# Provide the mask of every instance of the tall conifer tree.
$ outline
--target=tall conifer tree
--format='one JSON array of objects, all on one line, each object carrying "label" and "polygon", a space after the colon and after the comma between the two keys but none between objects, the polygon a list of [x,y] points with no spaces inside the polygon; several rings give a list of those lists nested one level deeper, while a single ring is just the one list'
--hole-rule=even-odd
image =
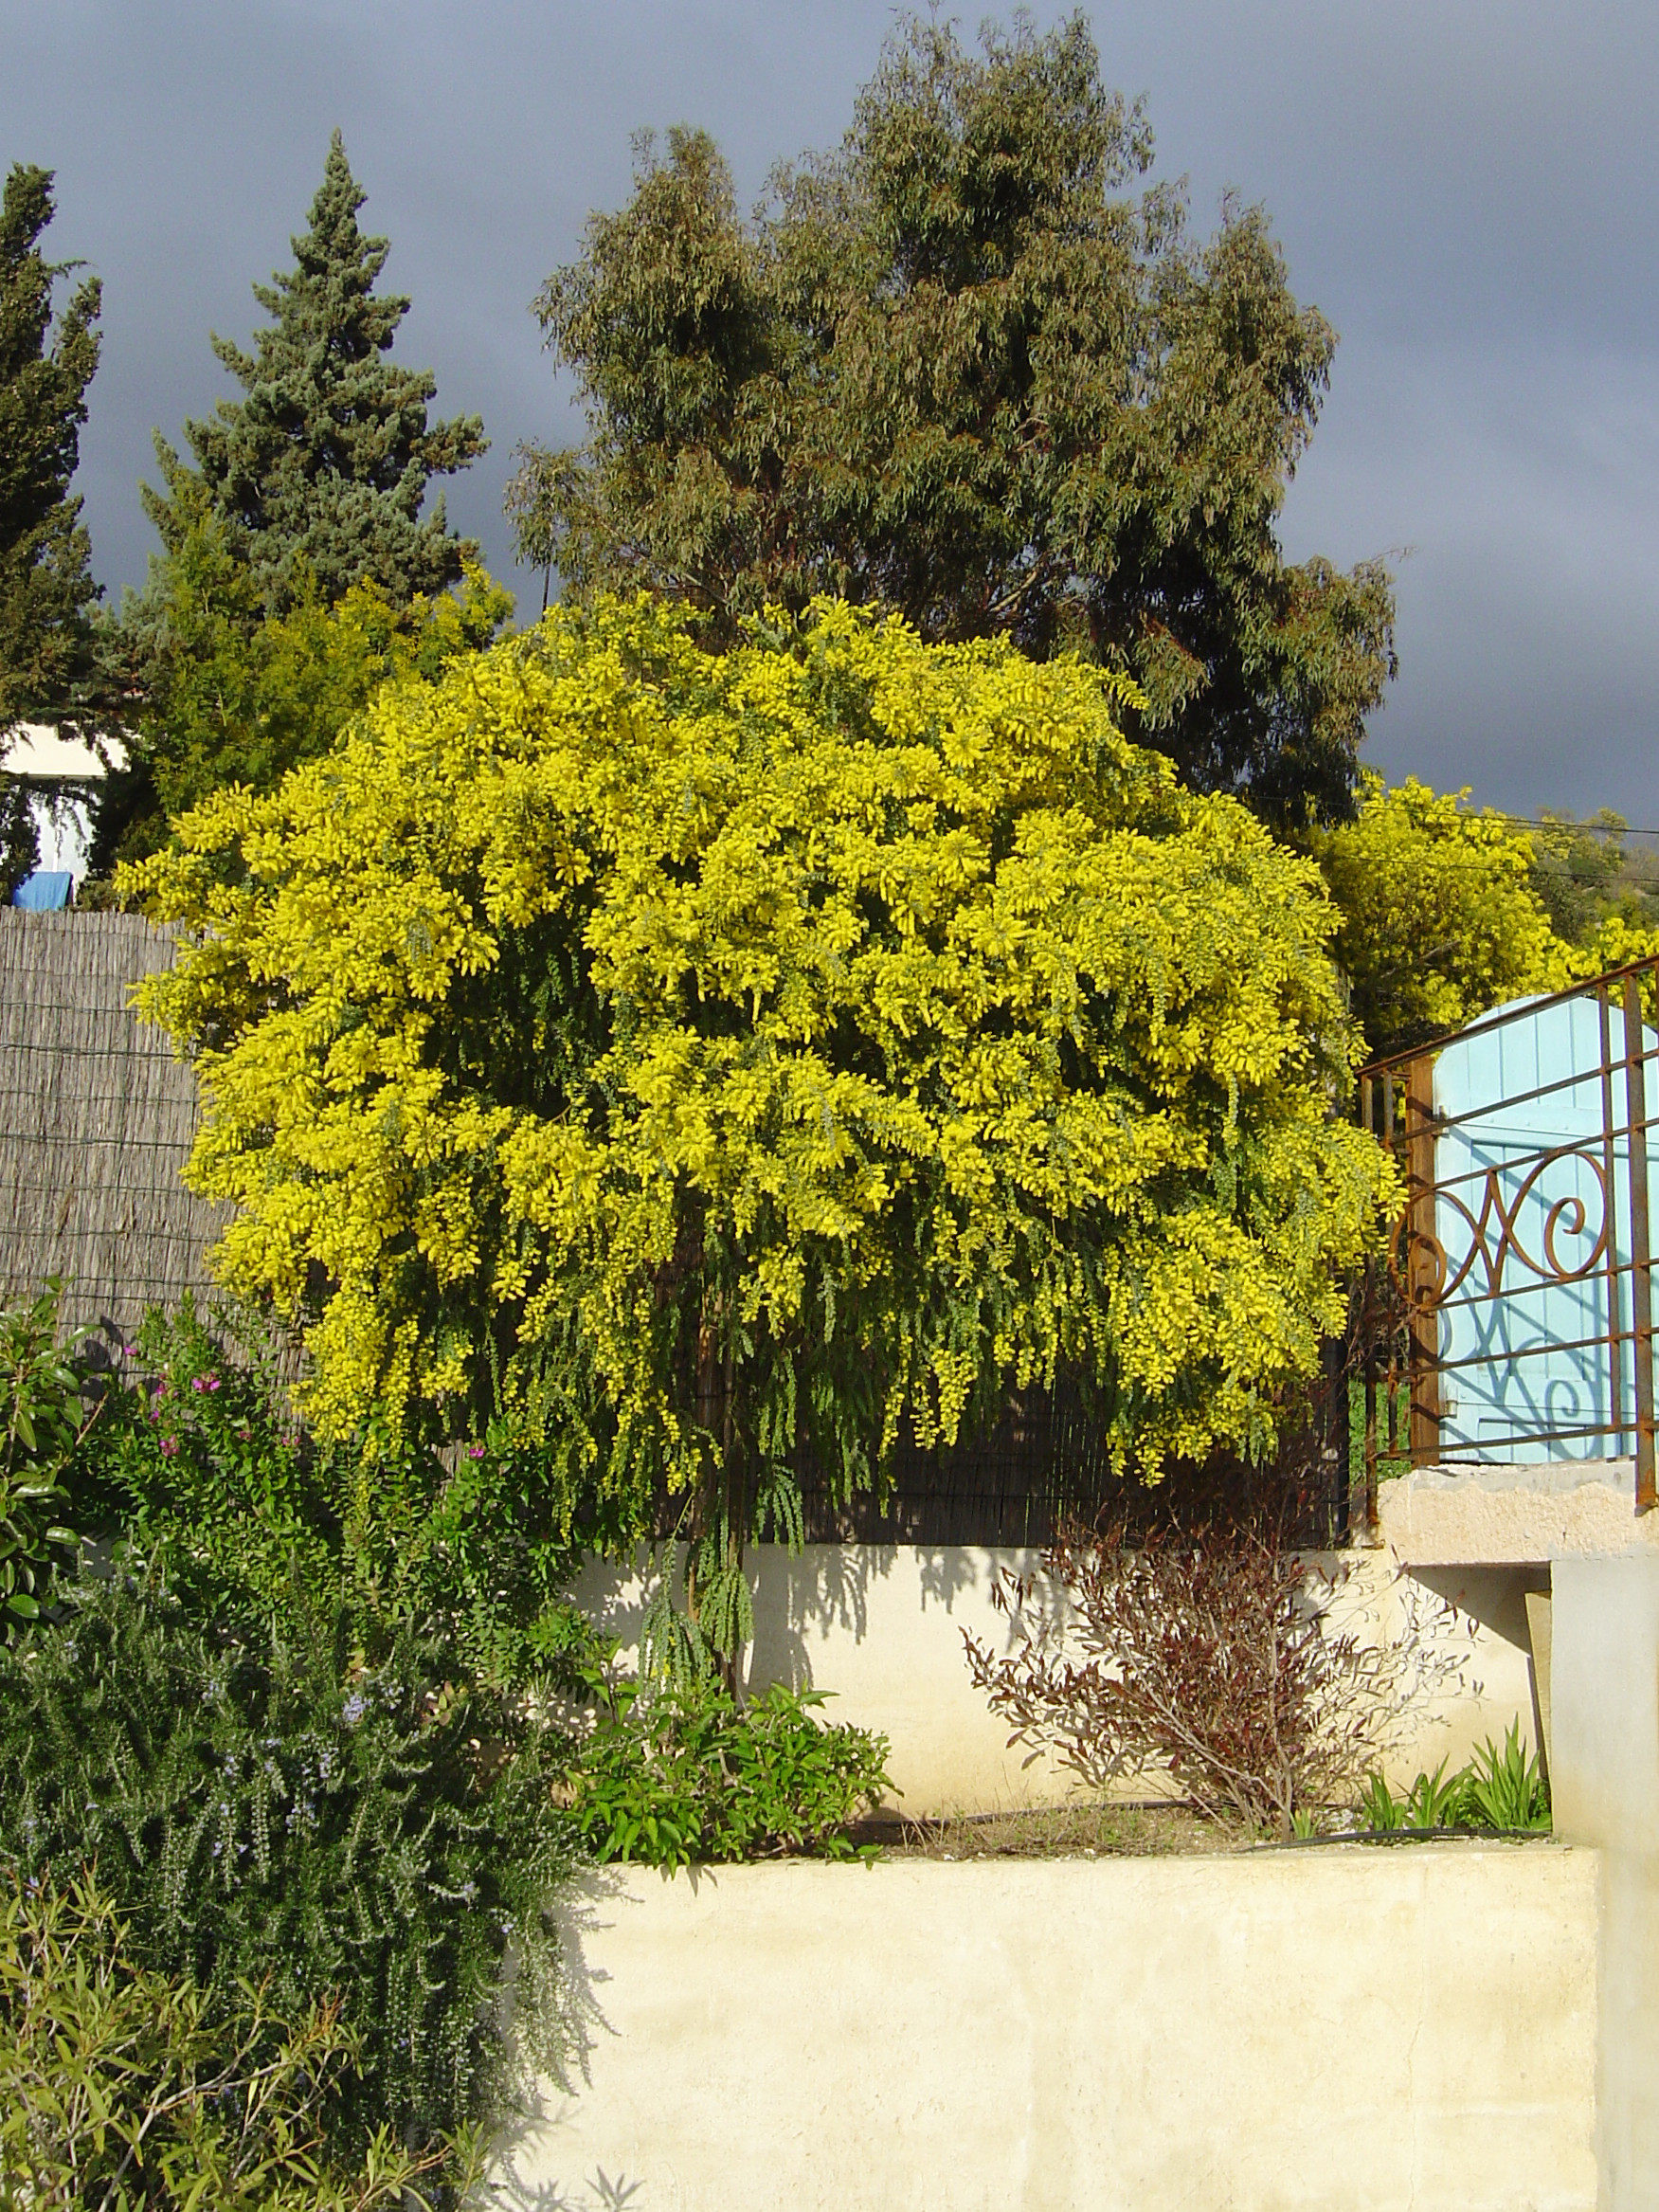
[{"label": "tall conifer tree", "polygon": [[0,203],[0,732],[26,716],[52,717],[72,708],[89,677],[92,661],[90,610],[99,594],[89,571],[89,536],[81,519],[81,500],[68,490],[78,462],[79,431],[86,419],[86,391],[99,362],[100,287],[96,277],[81,281],[53,328],[53,286],[75,264],[48,263],[38,243],[54,211],[51,171],[19,163],[10,169]]},{"label": "tall conifer tree", "polygon": [[332,601],[358,581],[372,581],[399,605],[454,583],[476,547],[449,533],[442,497],[424,519],[421,513],[430,478],[461,470],[487,448],[479,418],[464,416],[429,424],[427,410],[437,387],[431,372],[394,366],[387,357],[410,301],[373,290],[390,250],[387,239],[364,236],[356,220],[366,195],[352,176],[336,129],[305,234],[292,241],[297,266],[252,289],[272,321],[257,333],[252,354],[214,335],[212,347],[246,396],[218,403],[212,417],[185,426],[195,469],[157,437],[166,491],[145,490],[146,507],[171,553],[203,511],[199,493],[252,571],[265,612],[282,614],[313,585]]}]

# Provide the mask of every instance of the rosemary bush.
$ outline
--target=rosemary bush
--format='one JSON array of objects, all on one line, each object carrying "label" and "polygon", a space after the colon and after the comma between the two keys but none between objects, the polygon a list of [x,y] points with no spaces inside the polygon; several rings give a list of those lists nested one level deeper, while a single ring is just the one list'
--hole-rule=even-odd
[{"label": "rosemary bush", "polygon": [[388,2119],[405,2142],[421,2143],[493,2109],[510,2085],[498,2015],[512,1947],[516,2049],[528,2064],[550,2054],[555,1946],[546,1909],[571,1858],[566,1819],[551,1803],[537,1739],[503,1740],[492,1699],[444,1674],[446,1653],[406,1633],[370,1665],[352,1651],[350,1615],[318,1621],[297,1604],[286,1626],[200,1621],[153,1567],[105,1579],[83,1578],[61,1590],[59,1622],[35,1625],[0,1657],[0,1855],[31,1875],[56,1864],[91,1863],[130,1926],[135,1957],[147,1968],[214,1991],[251,1983],[284,2015],[333,2001],[360,2046],[360,2072],[336,2103],[335,2123],[359,2142]]},{"label": "rosemary bush", "polygon": [[[414,2154],[499,2112],[520,2076],[556,2057],[556,1942],[548,1909],[579,1855],[673,1864],[784,1850],[847,1851],[846,1825],[884,1783],[882,1740],[817,1721],[814,1699],[774,1691],[743,1713],[703,1674],[642,1693],[613,1678],[607,1651],[563,1593],[576,1556],[535,1457],[484,1438],[443,1454],[367,1435],[319,1447],[294,1419],[258,1333],[230,1347],[190,1309],[148,1319],[116,1372],[96,1376],[54,1346],[50,1302],[29,1312],[27,1344],[50,1369],[64,1422],[52,1464],[77,1527],[100,1540],[0,1655],[0,1861],[39,1888],[56,1868],[91,1865],[125,1929],[123,1955],[180,2002],[193,1990],[240,2053],[234,1993],[258,1989],[264,2026],[243,2056],[264,2068],[279,2063],[277,2023],[328,2016],[352,2055],[318,2114],[330,2156],[354,2171],[387,2127]],[[582,1743],[543,1719],[560,1694],[602,1693],[598,1725]],[[513,2039],[501,2025],[511,1982]]]}]

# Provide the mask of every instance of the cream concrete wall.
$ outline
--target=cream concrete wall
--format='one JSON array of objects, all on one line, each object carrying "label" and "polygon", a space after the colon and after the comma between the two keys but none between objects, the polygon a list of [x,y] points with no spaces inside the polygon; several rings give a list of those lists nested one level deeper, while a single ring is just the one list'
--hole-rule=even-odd
[{"label": "cream concrete wall", "polygon": [[[1006,1748],[1006,1727],[995,1719],[970,1679],[962,1637],[965,1628],[1001,1651],[1011,1646],[1010,1623],[990,1603],[997,1573],[1004,1565],[1019,1575],[1039,1570],[1039,1554],[1015,1548],[808,1545],[798,1557],[777,1545],[753,1546],[748,1557],[757,1626],[746,1671],[752,1688],[779,1680],[829,1694],[825,1718],[878,1730],[890,1738],[897,1808],[911,1814],[1004,1810],[1060,1801],[1073,1786],[1055,1763]],[[644,1592],[639,1575],[590,1562],[575,1590],[577,1602],[630,1648],[637,1643]],[[1047,1588],[1038,1603],[1056,1603]]]},{"label": "cream concrete wall", "polygon": [[1379,1516],[1382,1538],[1398,1559],[1409,1566],[1544,1563],[1560,1557],[1612,1553],[1635,1549],[1659,1549],[1659,1514],[1635,1514],[1633,1462],[1623,1460],[1415,1469],[1379,1486]]},{"label": "cream concrete wall", "polygon": [[1588,2212],[1596,2203],[1597,1854],[1543,1844],[1291,1850],[1186,1859],[942,1862],[891,1859],[868,1869],[787,1861],[667,1879],[639,1872],[594,1881],[579,1917],[572,1956],[587,2026],[585,2082],[547,2089],[542,2115],[501,2158],[498,2204],[578,2207],[606,2203],[600,2182],[638,2184],[630,2212]]},{"label": "cream concrete wall", "polygon": [[1604,2212],[1651,2212],[1659,2203],[1659,1554],[1648,1550],[1603,1558],[1567,1557],[1555,1564],[1552,1634],[1555,1720],[1554,1814],[1562,1835],[1597,1845],[1602,1870],[1601,1953],[1600,2125]]},{"label": "cream concrete wall", "polygon": [[[747,1671],[753,1687],[776,1680],[830,1693],[826,1717],[882,1731],[890,1739],[897,1808],[912,1815],[1005,1810],[1063,1800],[1074,1785],[1055,1761],[1013,1747],[972,1683],[964,1653],[965,1628],[1000,1652],[1014,1648],[1012,1622],[990,1602],[1000,1569],[1037,1576],[1034,1605],[1043,1617],[1063,1618],[1063,1600],[1040,1576],[1037,1551],[966,1547],[811,1545],[797,1558],[779,1546],[762,1545],[748,1555],[757,1627]],[[1410,1631],[1421,1641],[1425,1680],[1400,1710],[1397,1740],[1384,1767],[1398,1782],[1446,1760],[1454,1768],[1488,1735],[1498,1740],[1517,1719],[1529,1745],[1536,1739],[1524,1597],[1518,1570],[1490,1568],[1424,1568],[1403,1577],[1390,1553],[1344,1554],[1355,1571],[1338,1610],[1343,1619],[1361,1618],[1368,1635],[1396,1640]],[[591,1562],[576,1588],[577,1600],[629,1647],[637,1641],[644,1591],[639,1574]],[[1157,1790],[1154,1778],[1125,1784],[1125,1794],[1145,1796]]]}]

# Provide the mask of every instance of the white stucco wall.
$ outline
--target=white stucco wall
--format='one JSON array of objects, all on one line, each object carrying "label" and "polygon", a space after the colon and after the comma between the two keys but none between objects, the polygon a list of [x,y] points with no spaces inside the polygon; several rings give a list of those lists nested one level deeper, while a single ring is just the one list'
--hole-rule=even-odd
[{"label": "white stucco wall", "polygon": [[[965,1628],[1000,1651],[1012,1647],[1011,1623],[990,1601],[1000,1568],[1033,1573],[1041,1564],[1036,1551],[969,1547],[811,1545],[794,1558],[782,1547],[763,1544],[749,1553],[757,1626],[748,1674],[755,1687],[777,1679],[831,1694],[825,1717],[879,1730],[890,1738],[898,1808],[911,1814],[995,1811],[1056,1801],[1071,1792],[1072,1781],[1051,1759],[1006,1746],[1006,1731],[973,1686],[963,1649]],[[1355,1572],[1341,1605],[1370,1622],[1368,1633],[1394,1640],[1411,1623],[1425,1638],[1431,1685],[1405,1707],[1387,1768],[1400,1782],[1445,1760],[1454,1768],[1488,1735],[1499,1741],[1517,1719],[1529,1745],[1535,1734],[1525,1608],[1518,1571],[1488,1566],[1423,1568],[1403,1576],[1391,1553],[1350,1554]],[[639,1575],[592,1562],[577,1586],[577,1600],[630,1645],[637,1640],[643,1594]],[[1052,1607],[1059,1602],[1040,1582],[1037,1605]],[[1130,1782],[1125,1794],[1144,1796],[1154,1784]]]},{"label": "white stucco wall", "polygon": [[869,1869],[789,1862],[665,1878],[639,1872],[594,1878],[572,1938],[576,2007],[586,2022],[586,2080],[547,2088],[542,2115],[502,2157],[496,2203],[580,2206],[604,2203],[599,2179],[638,2185],[630,2212],[1588,2212],[1596,2203],[1597,1853],[1542,1844],[1290,1850],[1192,1859],[958,1863],[890,1859]]},{"label": "white stucco wall", "polygon": [[[104,760],[89,744],[45,724],[21,723],[0,733],[0,771],[22,779],[31,787],[32,808],[40,849],[40,869],[68,872],[78,884],[85,875],[90,838],[90,803],[87,794],[107,773]],[[118,739],[102,740],[112,766],[124,767],[127,753]]]}]

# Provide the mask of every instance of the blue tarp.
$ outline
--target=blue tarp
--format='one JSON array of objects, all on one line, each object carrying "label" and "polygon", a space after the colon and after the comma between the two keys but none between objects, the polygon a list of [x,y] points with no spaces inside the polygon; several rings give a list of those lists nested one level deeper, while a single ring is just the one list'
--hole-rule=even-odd
[{"label": "blue tarp", "polygon": [[73,875],[67,870],[37,870],[15,890],[12,902],[15,907],[30,911],[52,911],[66,908],[69,904],[73,887]]}]

